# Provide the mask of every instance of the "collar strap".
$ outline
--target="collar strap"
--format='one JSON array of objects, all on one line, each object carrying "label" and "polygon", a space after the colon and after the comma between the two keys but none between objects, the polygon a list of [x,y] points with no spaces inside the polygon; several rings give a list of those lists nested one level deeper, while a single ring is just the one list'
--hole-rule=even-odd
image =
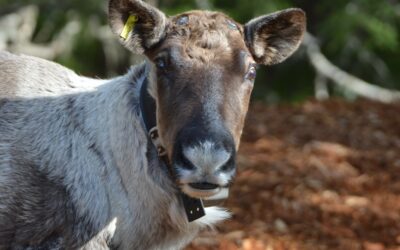
[{"label": "collar strap", "polygon": [[154,98],[152,98],[147,89],[148,83],[147,76],[143,82],[140,91],[140,105],[141,113],[145,127],[149,137],[153,144],[156,148],[159,156],[165,156],[166,152],[164,147],[161,142],[158,132],[156,117],[156,104]]}]

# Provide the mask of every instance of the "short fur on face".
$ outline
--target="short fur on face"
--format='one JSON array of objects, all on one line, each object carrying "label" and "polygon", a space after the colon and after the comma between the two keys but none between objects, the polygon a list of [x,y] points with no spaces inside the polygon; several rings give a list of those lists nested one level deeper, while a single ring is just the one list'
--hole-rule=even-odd
[{"label": "short fur on face", "polygon": [[[203,129],[208,129],[219,121],[230,133],[234,141],[236,150],[238,147],[251,93],[254,79],[249,80],[245,78],[251,66],[256,63],[270,65],[281,62],[293,53],[299,45],[305,30],[305,13],[299,9],[289,9],[253,19],[243,26],[222,13],[206,11],[192,11],[168,18],[157,9],[141,1],[127,0],[110,0],[110,20],[111,26],[115,33],[119,34],[127,18],[131,14],[138,15],[139,21],[126,40],[121,39],[125,46],[136,53],[144,53],[155,65],[152,70],[149,92],[157,100],[157,118],[160,135],[170,157],[173,151],[173,145],[179,132],[186,126],[198,118],[198,123],[203,123]],[[158,60],[163,60],[164,70],[156,67]]]},{"label": "short fur on face", "polygon": [[[157,100],[159,128],[168,152],[172,154],[172,149],[167,145],[172,145],[179,130],[196,114],[203,113],[207,120],[212,116],[223,121],[225,127],[229,130],[238,146],[250,95],[252,88],[252,82],[245,81],[245,75],[249,66],[253,61],[243,39],[243,30],[240,24],[235,24],[237,28],[233,29],[228,26],[235,22],[221,13],[213,12],[193,11],[171,18],[169,26],[166,33],[166,37],[161,46],[147,54],[150,59],[157,60],[158,56],[163,56],[167,50],[168,73],[166,74],[156,69],[154,73],[155,80],[151,86],[151,93]],[[188,19],[186,23],[178,24],[182,18]]]}]

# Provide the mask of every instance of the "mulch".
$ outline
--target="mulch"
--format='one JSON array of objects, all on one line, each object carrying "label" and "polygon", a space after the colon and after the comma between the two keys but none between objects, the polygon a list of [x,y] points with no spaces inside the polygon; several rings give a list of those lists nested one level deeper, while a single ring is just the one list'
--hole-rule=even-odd
[{"label": "mulch", "polygon": [[400,250],[400,104],[385,104],[362,100],[354,102],[346,102],[342,100],[331,100],[322,102],[312,101],[293,105],[267,105],[255,102],[251,105],[242,139],[238,160],[238,173],[225,206],[233,213],[232,218],[222,223],[212,230],[207,230],[194,240],[187,250],[238,250],[331,249]]}]

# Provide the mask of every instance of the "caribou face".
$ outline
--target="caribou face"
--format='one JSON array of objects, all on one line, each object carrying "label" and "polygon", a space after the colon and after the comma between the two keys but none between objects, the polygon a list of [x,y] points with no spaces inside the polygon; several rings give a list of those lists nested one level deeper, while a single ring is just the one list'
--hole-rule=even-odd
[{"label": "caribou face", "polygon": [[290,9],[253,19],[243,26],[220,12],[195,11],[168,18],[158,10],[141,1],[127,0],[111,0],[110,5],[110,22],[113,30],[119,35],[129,15],[135,15],[137,22],[127,38],[121,40],[124,45],[136,53],[144,53],[153,64],[149,92],[157,101],[157,122],[159,133],[182,190],[190,196],[200,198],[213,195],[219,191],[221,187],[228,185],[235,173],[235,155],[238,148],[250,97],[256,73],[256,64],[270,65],[281,62],[294,52],[299,45],[305,29],[305,15],[300,9]]},{"label": "caribou face", "polygon": [[164,41],[147,55],[154,63],[153,95],[157,98],[158,114],[158,124],[160,133],[183,190],[190,195],[195,197],[211,195],[218,191],[220,187],[228,184],[235,172],[235,153],[238,146],[250,95],[255,75],[255,62],[245,44],[240,26],[226,16],[219,13],[203,12],[190,12],[170,19],[169,24]]}]

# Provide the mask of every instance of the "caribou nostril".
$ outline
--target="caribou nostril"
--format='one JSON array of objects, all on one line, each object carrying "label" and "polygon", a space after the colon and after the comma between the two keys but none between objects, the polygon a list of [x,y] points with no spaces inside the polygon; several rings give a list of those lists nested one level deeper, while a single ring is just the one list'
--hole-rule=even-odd
[{"label": "caribou nostril", "polygon": [[231,157],[220,169],[222,172],[227,172],[232,170],[235,169],[236,165],[235,167],[235,159],[233,154]]},{"label": "caribou nostril", "polygon": [[192,188],[204,190],[210,190],[215,189],[219,187],[219,185],[206,182],[201,182],[199,183],[189,183],[189,186],[193,187]]},{"label": "caribou nostril", "polygon": [[182,152],[183,151],[179,151],[179,153],[177,155],[177,161],[181,164],[179,164],[181,168],[189,170],[194,170],[196,168],[191,161],[186,158]]}]

